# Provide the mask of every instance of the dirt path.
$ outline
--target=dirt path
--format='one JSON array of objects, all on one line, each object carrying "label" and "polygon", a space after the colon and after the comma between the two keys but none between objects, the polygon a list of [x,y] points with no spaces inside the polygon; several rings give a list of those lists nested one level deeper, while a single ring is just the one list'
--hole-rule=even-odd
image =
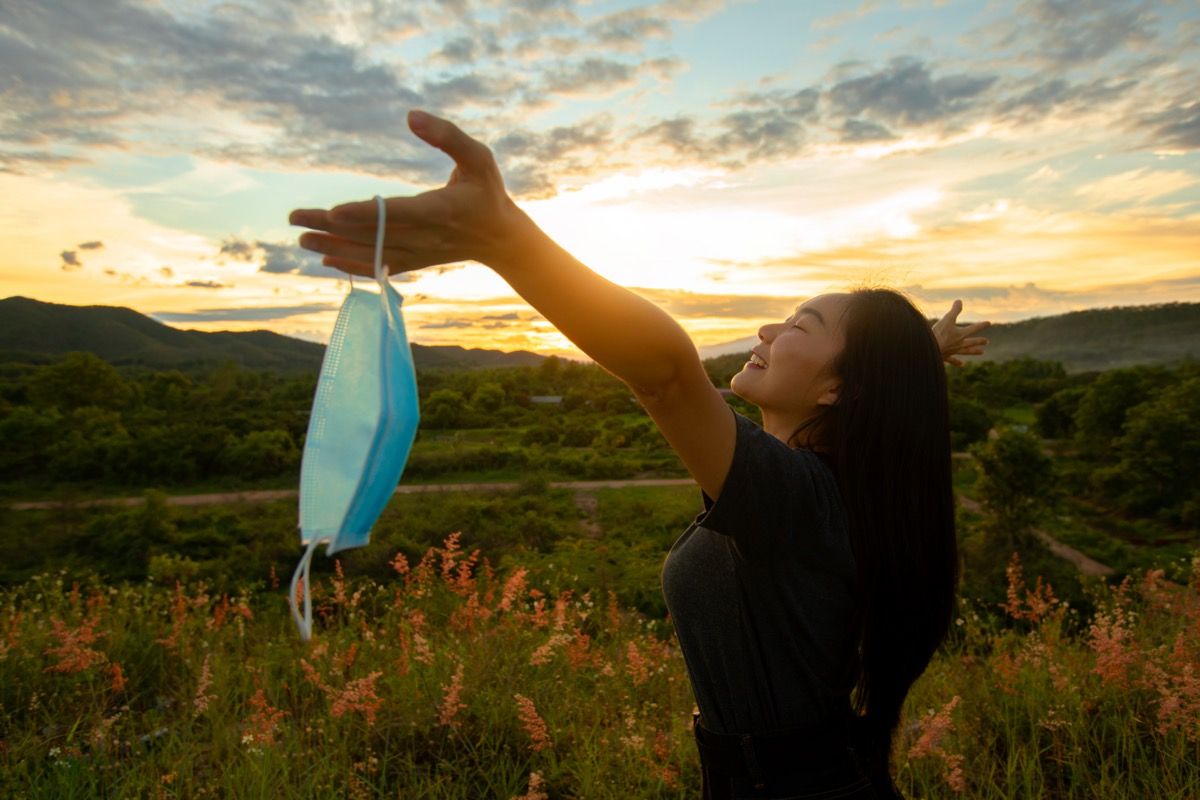
[{"label": "dirt path", "polygon": [[[185,506],[261,502],[290,499],[298,497],[298,490],[261,490],[252,491],[170,496],[165,499],[168,505]],[[576,504],[590,516],[594,515],[595,497],[590,501],[580,498],[580,494],[602,488],[621,488],[633,486],[681,486],[696,485],[691,478],[645,479],[549,482],[550,488],[577,489]],[[121,498],[107,498],[75,502],[65,501],[40,501],[13,503],[7,507],[12,510],[29,510],[73,507],[80,508],[103,506],[137,507],[145,502],[144,497],[125,497]],[[426,492],[469,491],[512,491],[521,485],[517,482],[483,483],[411,484],[398,486],[395,493],[402,494]]]},{"label": "dirt path", "polygon": [[[1095,560],[1083,553],[1057,540],[1042,530],[1034,529],[1033,531],[1048,547],[1055,555],[1073,563],[1084,575],[1099,576],[1107,576],[1115,573],[1114,569]],[[979,502],[959,494],[957,498],[960,505],[972,512],[982,513],[982,508]]]}]

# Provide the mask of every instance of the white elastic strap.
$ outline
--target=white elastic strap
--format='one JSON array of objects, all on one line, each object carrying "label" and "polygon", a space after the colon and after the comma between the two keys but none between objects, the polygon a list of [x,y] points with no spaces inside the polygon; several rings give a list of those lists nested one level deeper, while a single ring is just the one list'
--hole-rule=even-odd
[{"label": "white elastic strap", "polygon": [[[310,542],[295,571],[290,585],[289,598],[289,604],[292,616],[297,625],[302,640],[307,641],[311,639],[312,625],[310,570],[311,561],[317,545],[330,540],[314,538]],[[297,583],[303,577],[304,605],[304,613],[303,617],[299,614],[296,597],[297,591]]]},{"label": "white elastic strap", "polygon": [[374,255],[374,271],[376,279],[380,284],[382,290],[387,281],[387,273],[382,261],[382,249],[384,237],[386,217],[386,208],[384,199],[377,194],[375,198],[378,208],[378,214],[377,231]]}]

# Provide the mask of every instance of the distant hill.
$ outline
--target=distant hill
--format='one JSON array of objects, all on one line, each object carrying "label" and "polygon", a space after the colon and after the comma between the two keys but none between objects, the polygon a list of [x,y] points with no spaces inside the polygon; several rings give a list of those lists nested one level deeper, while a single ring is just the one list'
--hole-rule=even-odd
[{"label": "distant hill", "polygon": [[[47,303],[22,297],[0,299],[0,361],[46,361],[70,351],[88,351],[116,365],[138,365],[156,369],[192,369],[232,361],[250,369],[271,369],[283,372],[318,371],[325,346],[263,330],[244,332],[205,332],[172,328],[128,308],[105,306],[75,306]],[[428,346],[412,344],[414,364],[419,369],[479,369],[540,364],[546,357],[527,351],[505,352],[449,346]]]},{"label": "distant hill", "polygon": [[[1069,373],[1096,371],[1140,364],[1168,364],[1188,358],[1200,358],[1200,303],[1172,303],[1168,304],[1093,309],[990,326],[986,334],[990,341],[986,356],[967,360],[1004,361],[1024,357],[1061,362]],[[701,357],[708,361],[711,375],[736,374],[759,339],[755,336],[699,349]]]},{"label": "distant hill", "polygon": [[1003,361],[1023,357],[1062,362],[1068,372],[1098,371],[1141,364],[1166,364],[1200,357],[1200,303],[1173,303],[1167,304],[1091,309],[991,326],[987,334],[991,342],[986,356],[987,360]]},{"label": "distant hill", "polygon": [[[186,369],[232,361],[252,369],[272,369],[285,372],[318,370],[325,346],[265,331],[211,333],[173,328],[127,308],[103,306],[70,306],[43,302],[21,297],[0,300],[0,361],[44,361],[73,350],[89,351],[114,364]],[[991,340],[986,359],[1000,361],[1023,357],[1062,362],[1070,373],[1139,364],[1171,363],[1186,358],[1200,358],[1200,303],[1168,304],[1094,309],[991,326],[988,335]],[[547,358],[528,351],[503,352],[494,350],[412,344],[414,361],[418,369],[479,369],[538,365]],[[735,374],[758,339],[754,337],[699,349],[712,375]]]}]

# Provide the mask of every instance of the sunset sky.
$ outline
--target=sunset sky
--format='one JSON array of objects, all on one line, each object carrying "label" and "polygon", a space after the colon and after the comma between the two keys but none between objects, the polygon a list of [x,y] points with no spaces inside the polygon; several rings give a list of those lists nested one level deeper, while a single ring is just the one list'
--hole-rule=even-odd
[{"label": "sunset sky", "polygon": [[[328,336],[348,282],[296,244],[302,229],[287,225],[289,210],[422,191],[444,183],[451,163],[407,132],[405,113],[416,106],[447,117],[494,148],[511,193],[545,230],[596,271],[654,301],[675,317],[701,347],[750,338],[762,323],[783,320],[804,297],[869,281],[902,288],[932,317],[961,296],[968,317],[1007,321],[1090,307],[1200,299],[1200,2],[884,0],[663,0],[657,3],[596,0],[245,0],[2,0],[0,24],[0,296],[22,295],[50,302],[128,306],[177,327],[216,330],[266,329],[320,341]],[[486,266],[464,263],[399,276],[411,341],[582,356]]]}]

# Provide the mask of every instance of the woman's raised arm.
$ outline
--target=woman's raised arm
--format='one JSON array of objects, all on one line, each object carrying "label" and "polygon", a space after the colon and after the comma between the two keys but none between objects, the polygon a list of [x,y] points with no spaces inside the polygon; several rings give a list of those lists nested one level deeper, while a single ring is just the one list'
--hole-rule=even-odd
[{"label": "woman's raised arm", "polygon": [[[473,259],[492,268],[525,300],[591,358],[640,394],[655,395],[671,384],[688,360],[700,360],[694,345],[680,325],[655,304],[593,272],[550,239],[508,196],[492,153],[484,144],[466,135],[452,122],[415,110],[407,118],[415,135],[450,156],[456,162],[446,187],[415,196],[388,198],[383,259],[392,274],[442,264]],[[325,254],[324,264],[359,275],[371,275],[377,211],[373,200],[320,209],[297,209],[290,214],[289,222],[314,230],[299,237],[301,247]]]}]

